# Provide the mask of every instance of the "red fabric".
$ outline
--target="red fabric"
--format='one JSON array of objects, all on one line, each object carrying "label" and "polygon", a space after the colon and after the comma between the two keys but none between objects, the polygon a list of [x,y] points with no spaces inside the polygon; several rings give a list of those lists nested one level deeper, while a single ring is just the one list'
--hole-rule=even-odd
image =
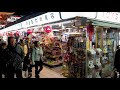
[{"label": "red fabric", "polygon": [[92,41],[92,36],[94,32],[94,26],[93,25],[89,25],[87,28],[87,32],[89,35],[89,40]]}]

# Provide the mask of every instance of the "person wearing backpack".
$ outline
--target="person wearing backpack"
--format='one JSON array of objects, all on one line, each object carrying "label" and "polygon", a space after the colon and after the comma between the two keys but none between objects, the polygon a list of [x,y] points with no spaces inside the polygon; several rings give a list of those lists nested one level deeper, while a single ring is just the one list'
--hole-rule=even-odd
[{"label": "person wearing backpack", "polygon": [[14,75],[15,73],[17,78],[22,78],[22,63],[24,59],[24,53],[21,47],[19,46],[21,45],[16,44],[16,41],[14,37],[8,37],[8,45],[6,51],[6,55],[7,69],[7,78],[14,78]]},{"label": "person wearing backpack", "polygon": [[38,78],[39,78],[39,74],[42,69],[43,69],[43,65],[42,61],[43,57],[43,52],[42,48],[39,43],[39,41],[35,41],[34,44],[35,45],[32,51],[32,60],[34,65],[35,63],[35,77]]}]

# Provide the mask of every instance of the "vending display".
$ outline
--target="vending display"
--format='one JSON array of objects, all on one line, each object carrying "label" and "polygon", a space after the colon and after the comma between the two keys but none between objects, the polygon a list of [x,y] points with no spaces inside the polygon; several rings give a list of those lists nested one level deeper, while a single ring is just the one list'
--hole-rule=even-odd
[{"label": "vending display", "polygon": [[96,44],[97,47],[102,49],[102,54],[103,52],[102,57],[102,75],[101,73],[102,77],[103,78],[110,77],[111,74],[113,70],[114,64],[114,62],[115,48],[113,48],[117,46],[115,42],[116,42],[115,30],[117,29],[107,28],[99,27],[97,30],[96,28],[97,32],[96,30],[97,36],[97,46]]},{"label": "vending display", "polygon": [[86,64],[86,31],[84,29],[80,29],[80,33],[78,34],[70,34],[69,36],[67,45],[68,49],[66,55],[67,53],[67,59],[68,61],[66,62],[68,66],[68,69],[69,77],[76,78],[85,78],[85,72],[86,66],[85,68]]}]

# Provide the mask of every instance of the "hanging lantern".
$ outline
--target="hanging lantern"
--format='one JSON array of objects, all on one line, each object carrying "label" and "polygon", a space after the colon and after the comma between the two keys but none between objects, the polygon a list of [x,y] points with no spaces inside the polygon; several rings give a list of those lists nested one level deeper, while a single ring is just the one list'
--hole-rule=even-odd
[{"label": "hanging lantern", "polygon": [[49,26],[46,26],[45,28],[45,32],[50,33],[52,30],[53,29]]},{"label": "hanging lantern", "polygon": [[28,28],[27,33],[28,35],[34,32],[32,31],[34,30],[29,29]]}]

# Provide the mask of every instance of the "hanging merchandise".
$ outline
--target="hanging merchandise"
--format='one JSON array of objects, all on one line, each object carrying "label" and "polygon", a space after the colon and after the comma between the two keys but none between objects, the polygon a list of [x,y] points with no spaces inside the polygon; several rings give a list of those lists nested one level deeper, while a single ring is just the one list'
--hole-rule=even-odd
[{"label": "hanging merchandise", "polygon": [[67,52],[68,50],[67,54],[68,52],[67,58],[68,58],[67,60],[69,61],[66,62],[68,66],[69,70],[68,68],[69,76],[69,77],[80,78],[85,78],[85,68],[86,70],[85,66],[86,62],[85,64],[86,56],[86,39],[84,38],[86,38],[85,34],[86,36],[86,31],[83,30],[85,29],[80,29],[82,33],[80,34],[81,33],[77,34],[70,34],[69,36],[67,46],[68,48]]},{"label": "hanging merchandise", "polygon": [[[44,27],[45,33],[42,32],[41,35],[41,41],[44,42],[45,48],[44,46],[44,51],[45,55],[44,53],[45,57],[44,64],[50,67],[52,67],[61,66],[63,62],[62,61],[62,56],[60,55],[62,55],[61,51],[62,49],[60,40],[58,40],[58,38],[54,36],[54,34],[50,26],[46,26]],[[43,37],[43,41],[42,39]]]}]

